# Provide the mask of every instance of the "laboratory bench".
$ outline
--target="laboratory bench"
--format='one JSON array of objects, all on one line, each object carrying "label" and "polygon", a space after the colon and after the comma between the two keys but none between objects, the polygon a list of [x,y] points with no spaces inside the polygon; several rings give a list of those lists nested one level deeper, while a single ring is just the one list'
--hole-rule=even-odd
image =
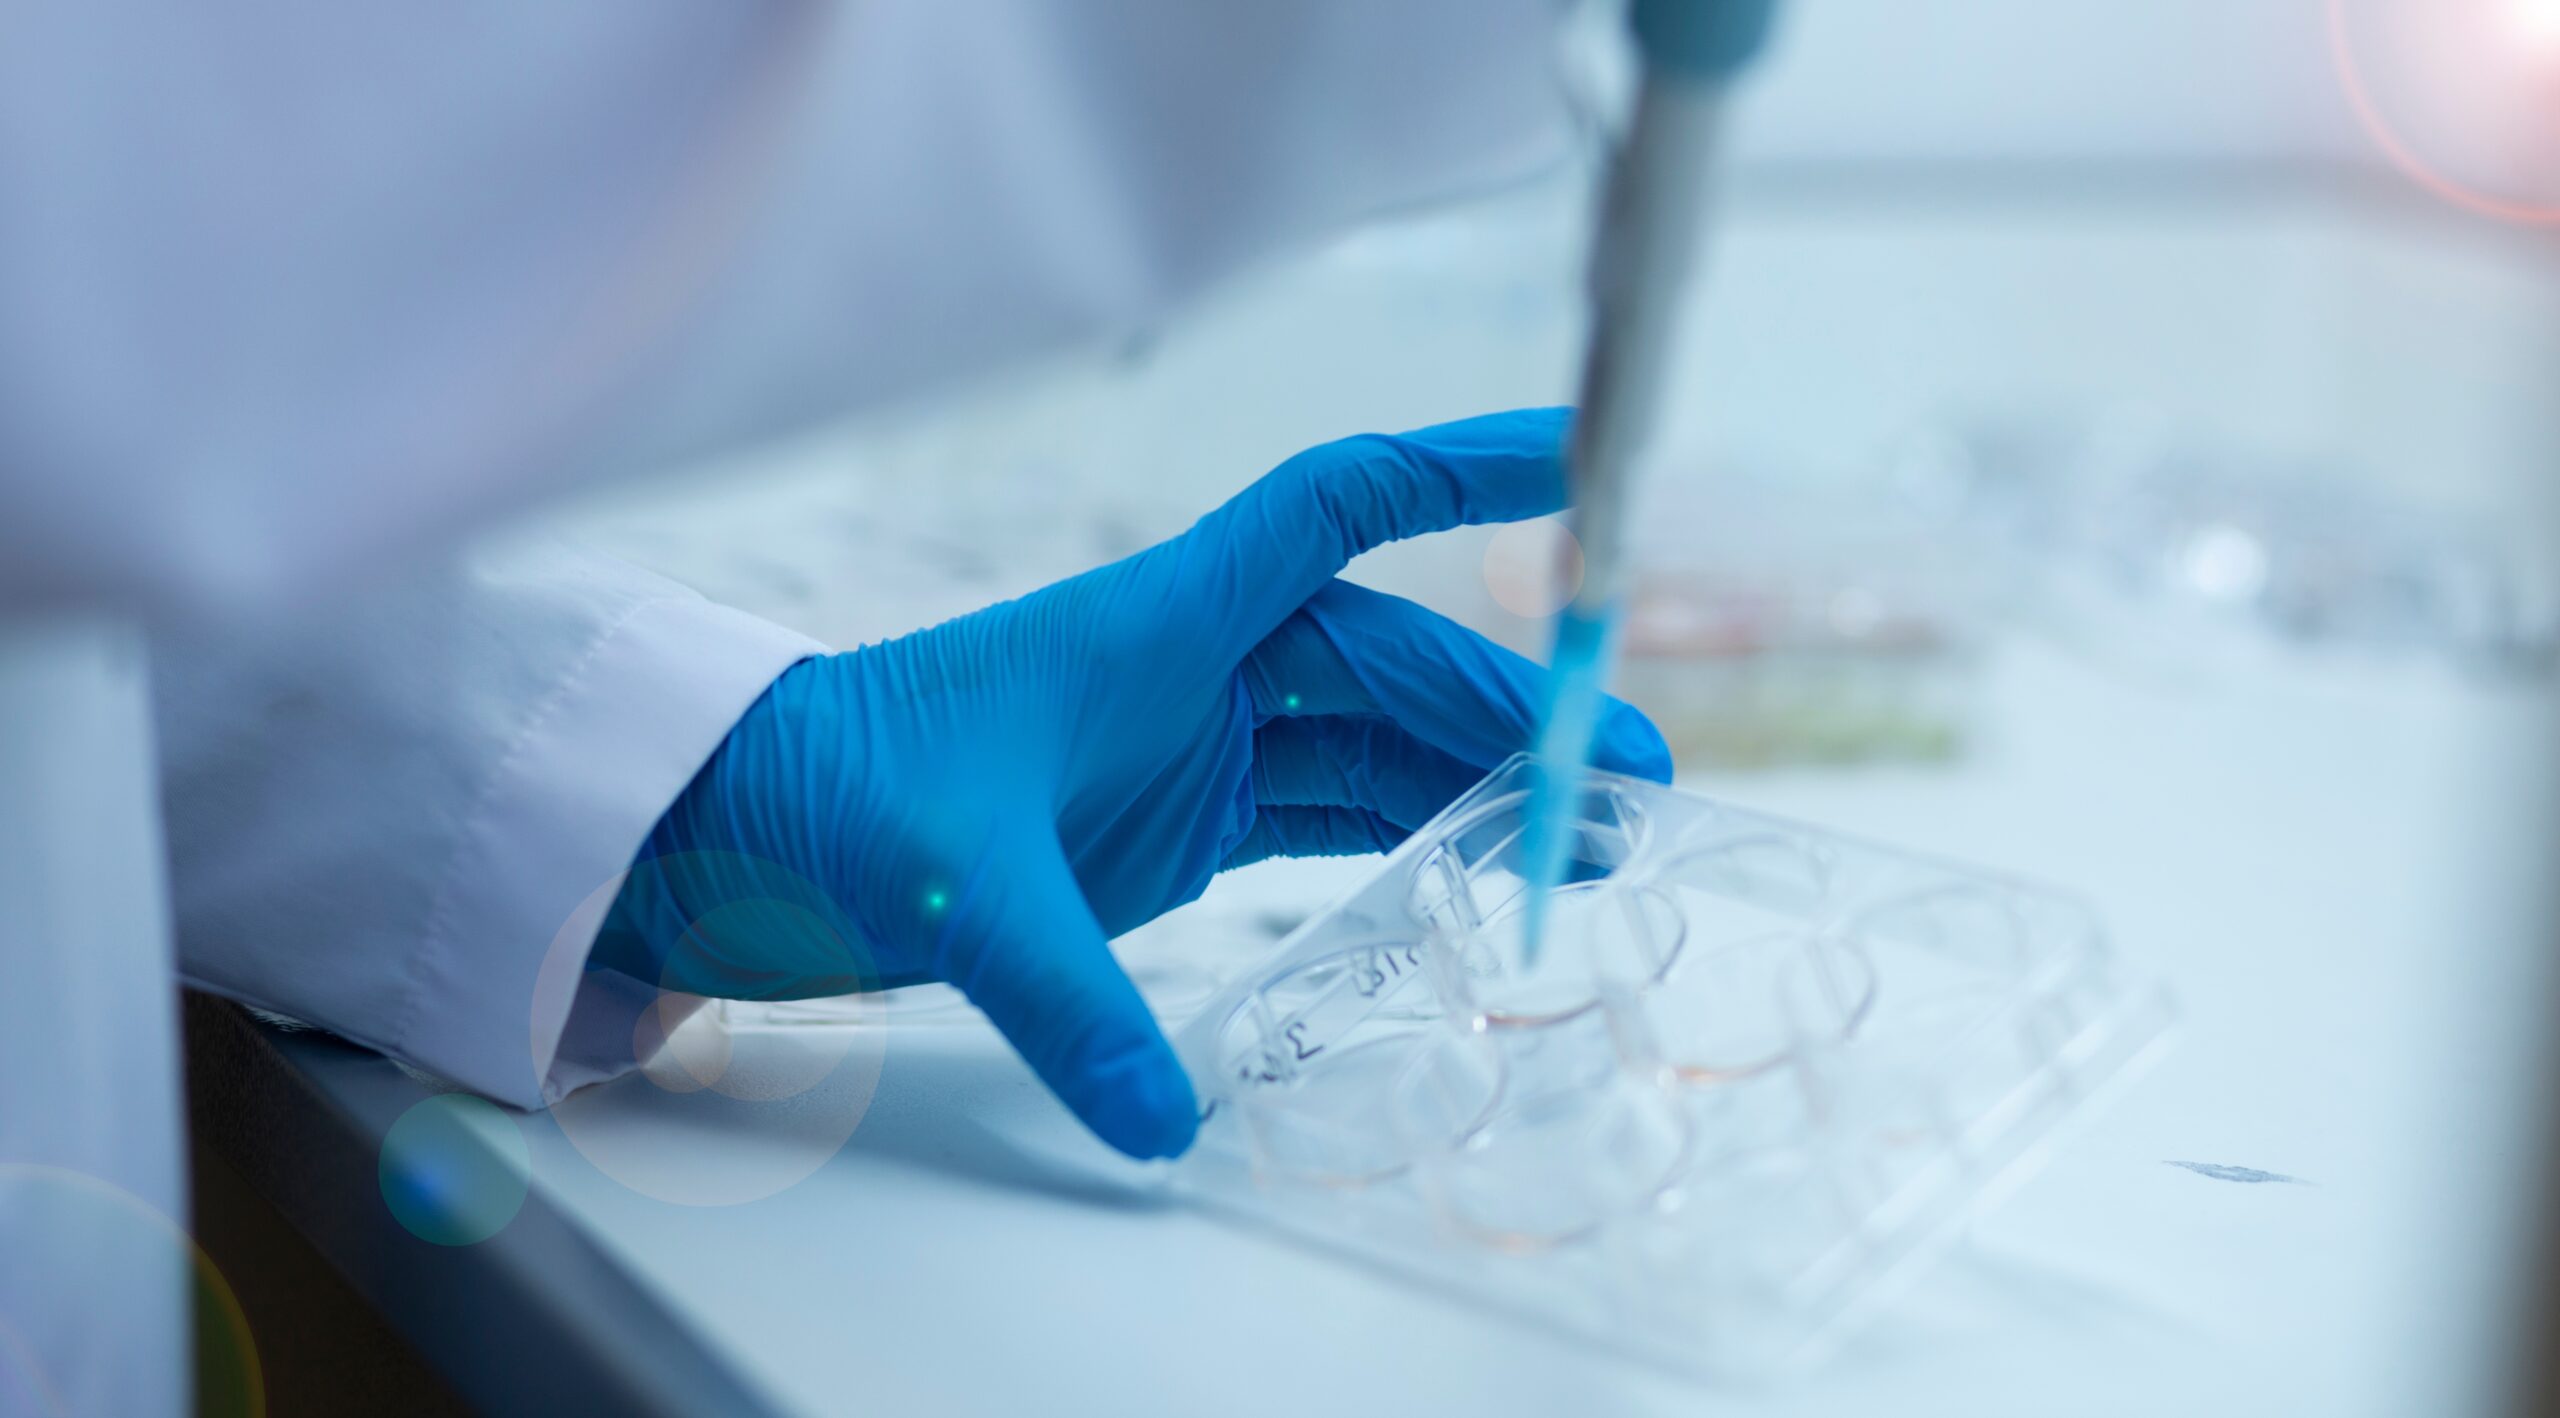
[{"label": "laboratory bench", "polygon": [[[689,1025],[659,1064],[482,1134],[526,1185],[513,1220],[477,1245],[431,1246],[395,1223],[375,1175],[384,1136],[437,1087],[363,1051],[203,1001],[191,1009],[196,1137],[381,1325],[381,1366],[491,1412],[978,1413],[2033,1415],[2229,1411],[2390,1416],[2471,1411],[2493,1377],[2542,1136],[2560,699],[2547,681],[2486,679],[2420,654],[2133,655],[2023,616],[2003,625],[1956,759],[1915,765],[1682,772],[1682,786],[1750,807],[2043,880],[2085,895],[2123,955],[2165,978],[2180,1013],[2177,1045],[2051,1163],[1814,1369],[1786,1378],[1697,1381],[1608,1354],[1207,1213],[1167,1177],[1092,1142],[966,1009],[895,1013],[865,1029],[782,1023],[749,1010]],[[1920,182],[1873,202],[1745,182],[1719,243],[1712,316],[1665,446],[1835,472],[1987,392],[2047,410],[2148,406],[2215,445],[2317,456],[2420,500],[2491,509],[2511,529],[2554,510],[2548,389],[2560,359],[2560,298],[2546,242],[2433,209],[2370,181],[2109,187],[2103,169],[2057,188],[2034,173],[1955,200]],[[1481,212],[1378,234],[1223,292],[1180,324],[1054,374],[988,389],[904,423],[830,432],[698,473],[691,486],[581,509],[576,531],[733,604],[845,646],[900,632],[1134,550],[1314,440],[1555,399],[1577,355],[1576,196],[1546,193],[1506,236]],[[1188,949],[1229,972],[1362,869],[1357,862],[1255,866],[1127,943],[1153,996]],[[1367,559],[1354,572],[1526,644],[1538,627],[1481,602],[1484,537],[1464,532]]]},{"label": "laboratory bench", "polygon": [[[2539,1141],[2537,1029],[2551,982],[2546,886],[2556,699],[2546,684],[2484,681],[2429,662],[2268,653],[2161,677],[2027,637],[1995,655],[1972,749],[1943,766],[1685,774],[1686,788],[2074,887],[2103,912],[2117,948],[2166,977],[2182,1014],[2179,1045],[2034,1179],[1815,1368],[1787,1377],[1701,1381],[1606,1353],[1208,1214],[1154,1166],[1124,1162],[1087,1138],[974,1014],[926,1009],[849,1028],[741,1014],[690,1024],[691,1053],[505,1123],[522,1139],[522,1208],[486,1241],[432,1246],[394,1222],[375,1175],[384,1135],[437,1086],[367,1052],[202,999],[189,1006],[195,1138],[294,1231],[455,1399],[487,1413],[1347,1413],[2156,1414],[2177,1405],[2338,1415],[2453,1411],[2459,1383],[2490,1373],[2501,1276]],[[1205,922],[1314,906],[1357,862],[1246,876],[1190,910]],[[1179,913],[1148,939],[1151,953],[1183,938]]]}]

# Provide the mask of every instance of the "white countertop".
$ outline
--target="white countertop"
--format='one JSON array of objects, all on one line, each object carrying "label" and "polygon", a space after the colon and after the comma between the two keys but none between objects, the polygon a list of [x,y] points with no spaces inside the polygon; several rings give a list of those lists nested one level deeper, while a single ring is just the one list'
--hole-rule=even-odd
[{"label": "white countertop", "polygon": [[[2537,1142],[2524,1125],[2533,1013],[2547,980],[2555,695],[2467,682],[2440,666],[2281,659],[2143,678],[2025,639],[1994,660],[1976,752],[1951,768],[1684,776],[1684,786],[1836,828],[2044,878],[2095,898],[2123,950],[2165,972],[2183,1005],[2183,1045],[2051,1167],[1817,1373],[1769,1385],[1712,1389],[1606,1357],[1196,1212],[1085,1137],[983,1026],[895,1023],[870,1069],[845,1030],[738,1034],[727,1078],[772,1080],[773,1101],[726,1101],[632,1077],[528,1124],[537,1186],[785,1406],[811,1412],[1349,1412],[2146,1413],[2197,1400],[2223,1411],[2389,1415],[2467,1412],[2498,1311],[2491,1269]],[[2193,203],[1742,211],[1718,269],[1719,331],[1695,384],[1731,394],[1688,436],[1835,465],[1915,417],[1989,393],[2142,402],[2206,432],[2345,453],[2400,487],[2550,506],[2549,374],[2560,362],[2547,262],[2538,251],[2377,209],[2241,199],[2230,210]],[[599,518],[611,542],[742,604],[848,644],[1022,589],[1160,534],[1304,439],[1552,398],[1570,366],[1570,282],[1522,276],[1552,264],[1442,237],[1352,246],[1326,275],[1272,277],[1124,363],[969,405],[937,435],[873,439],[868,483],[822,440],[789,455],[780,491],[690,495],[676,515]],[[1232,962],[1240,919],[1319,904],[1346,865],[1289,865],[1248,872],[1144,942],[1153,959],[1192,930]],[[937,552],[895,523],[925,502],[1014,529]],[[1119,497],[1129,510],[1087,546],[1038,542],[1049,507]],[[1464,588],[1482,544],[1454,540],[1399,589]],[[2221,1181],[2180,1161],[2299,1180]],[[757,1196],[725,1207],[677,1204],[675,1196]]]},{"label": "white countertop", "polygon": [[[2050,1413],[2150,1411],[2181,1398],[2330,1414],[2437,1412],[2455,1337],[2480,1325],[2474,1258],[2484,1195],[2525,1160],[2502,1109],[2522,1097],[2524,999],[2545,974],[2529,906],[2537,822],[2520,784],[2548,782],[2551,699],[2339,664],[2228,670],[2210,683],[2139,690],[2034,646],[2004,657],[1991,696],[2001,735],[1981,759],[1954,770],[1747,776],[1687,784],[1757,806],[2001,865],[2086,889],[2108,913],[2122,948],[2168,973],[2184,1005],[2184,1044],[2040,1178],[1819,1372],[1721,1392],[1600,1355],[1199,1213],[1083,1136],[983,1025],[892,1024],[866,1110],[858,1064],[785,1101],[713,1103],[635,1077],[586,1096],[570,1130],[621,1172],[608,1177],[552,1118],[529,1119],[537,1185],[783,1403],[812,1413],[1058,1411],[1291,1413],[1412,1409],[1544,1414],[1568,1406],[1637,1411]],[[731,1077],[844,1054],[845,1030],[737,1032]],[[648,1195],[762,1192],[815,1164],[805,1180],[739,1206],[683,1206]],[[2297,1182],[2216,1181],[2175,1161],[2280,1173]],[[1319,896],[1319,867],[1246,893]]]}]

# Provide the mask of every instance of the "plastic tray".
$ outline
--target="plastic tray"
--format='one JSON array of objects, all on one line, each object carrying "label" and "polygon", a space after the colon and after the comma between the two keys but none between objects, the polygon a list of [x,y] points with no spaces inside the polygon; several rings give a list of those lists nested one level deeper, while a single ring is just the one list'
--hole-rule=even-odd
[{"label": "plastic tray", "polygon": [[1559,892],[1537,957],[1522,950],[1517,853],[1530,765],[1524,757],[1499,769],[1209,1003],[1176,1040],[1207,1109],[1201,1135],[1176,1184],[1209,1206],[1540,1324],[1693,1371],[1768,1370],[1810,1361],[2047,1155],[2060,1133],[2164,1043],[2173,1014],[2165,991],[2113,955],[2092,912],[2069,896],[1617,776],[1591,774],[1579,798],[1575,883]]}]

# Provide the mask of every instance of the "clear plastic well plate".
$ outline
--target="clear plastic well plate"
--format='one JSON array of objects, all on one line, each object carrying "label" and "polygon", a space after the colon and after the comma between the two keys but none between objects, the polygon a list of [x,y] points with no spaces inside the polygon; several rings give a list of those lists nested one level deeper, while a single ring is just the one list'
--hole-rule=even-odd
[{"label": "clear plastic well plate", "polygon": [[1579,796],[1570,884],[1559,891],[1535,958],[1522,949],[1520,843],[1530,766],[1524,757],[1500,768],[1203,1009],[1176,1040],[1208,1111],[1181,1185],[1208,1204],[1540,1324],[1693,1370],[1768,1369],[1808,1361],[2043,1159],[2061,1131],[2163,1043],[2172,1017],[2166,993],[2111,954],[2095,916],[2069,896],[1612,775],[1591,774]]}]

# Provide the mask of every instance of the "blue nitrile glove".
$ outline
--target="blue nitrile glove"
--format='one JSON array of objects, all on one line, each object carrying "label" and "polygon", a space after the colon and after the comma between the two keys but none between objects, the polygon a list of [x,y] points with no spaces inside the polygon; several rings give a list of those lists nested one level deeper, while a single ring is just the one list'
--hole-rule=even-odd
[{"label": "blue nitrile glove", "polygon": [[[794,665],[760,698],[651,834],[597,944],[593,962],[694,994],[778,999],[949,980],[983,1010],[1051,1089],[1103,1140],[1134,1157],[1175,1156],[1190,1145],[1198,1117],[1188,1078],[1105,941],[1198,896],[1216,871],[1270,857],[1388,850],[1533,737],[1544,670],[1415,604],[1333,579],[1359,551],[1411,534],[1547,514],[1563,503],[1564,409],[1501,413],[1396,436],[1358,436],[1301,453],[1175,539],[1032,594],[893,641]],[[1672,767],[1660,734],[1633,708],[1611,701],[1596,751],[1602,766],[1664,780]]]}]

